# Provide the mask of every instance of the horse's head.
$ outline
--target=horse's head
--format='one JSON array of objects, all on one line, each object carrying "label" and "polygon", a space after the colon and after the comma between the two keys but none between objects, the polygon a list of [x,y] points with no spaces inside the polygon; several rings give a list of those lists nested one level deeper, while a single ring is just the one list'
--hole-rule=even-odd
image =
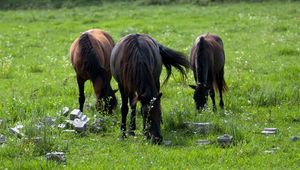
[{"label": "horse's head", "polygon": [[162,121],[161,105],[160,104],[162,93],[159,93],[157,96],[149,99],[148,97],[148,99],[142,96],[139,97],[140,102],[141,100],[142,108],[142,112],[144,123],[145,136],[149,139],[151,139],[155,144],[159,144],[162,142],[163,138],[160,131],[160,124]]},{"label": "horse's head", "polygon": [[197,86],[192,85],[188,85],[196,91],[194,91],[194,95],[193,97],[196,105],[196,109],[204,109],[206,105],[207,101],[209,88],[206,84],[198,83]]},{"label": "horse's head", "polygon": [[101,98],[98,98],[97,106],[97,110],[102,110],[108,112],[108,114],[112,114],[112,110],[116,108],[117,104],[117,100],[115,94],[117,91],[118,90],[113,90],[111,86],[109,84],[108,86],[102,89],[102,94]]}]

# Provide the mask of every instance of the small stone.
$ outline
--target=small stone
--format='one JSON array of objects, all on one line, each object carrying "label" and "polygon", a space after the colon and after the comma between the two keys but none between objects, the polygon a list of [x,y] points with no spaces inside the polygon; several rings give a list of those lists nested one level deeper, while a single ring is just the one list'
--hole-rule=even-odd
[{"label": "small stone", "polygon": [[62,132],[69,133],[75,133],[76,131],[72,129],[73,130],[67,129],[62,131]]},{"label": "small stone", "polygon": [[227,134],[223,134],[225,135],[219,136],[218,135],[217,140],[219,144],[223,147],[228,146],[231,144],[233,137]]},{"label": "small stone", "polygon": [[196,143],[200,145],[207,145],[211,143],[209,140],[198,140]]},{"label": "small stone", "polygon": [[63,129],[67,128],[66,127],[66,124],[62,123],[63,124],[59,124],[58,127],[58,128]]},{"label": "small stone", "polygon": [[211,124],[208,122],[186,122],[185,124],[194,130],[195,133],[204,134],[208,134],[211,128]]},{"label": "small stone", "polygon": [[42,140],[42,138],[40,137],[35,137],[34,136],[33,141],[35,144],[40,144]]},{"label": "small stone", "polygon": [[19,130],[23,128],[24,126],[21,124],[19,124],[14,127],[18,129],[19,129]]},{"label": "small stone", "polygon": [[15,127],[13,128],[9,128],[9,130],[13,135],[17,135],[18,138],[22,138],[24,135],[25,134],[21,133],[19,129]]},{"label": "small stone", "polygon": [[87,122],[85,122],[80,119],[76,118],[73,123],[74,128],[76,131],[80,133],[81,132],[85,131],[87,126],[87,123],[86,125]]},{"label": "small stone", "polygon": [[68,107],[63,107],[60,113],[62,114],[60,115],[67,116],[70,110]]},{"label": "small stone", "polygon": [[291,141],[294,142],[296,142],[300,140],[300,137],[296,136],[292,136],[294,137],[291,137]]},{"label": "small stone", "polygon": [[272,154],[276,151],[272,150],[265,150],[264,152],[268,154]]},{"label": "small stone", "polygon": [[87,121],[86,122],[88,121],[88,117],[86,115],[82,115],[80,119],[83,121]]},{"label": "small stone", "polygon": [[277,132],[275,131],[264,131],[266,130],[262,131],[261,133],[266,135],[275,134]]},{"label": "small stone", "polygon": [[74,120],[76,118],[80,118],[82,116],[82,112],[78,109],[74,109],[70,114],[70,120]]},{"label": "small stone", "polygon": [[2,125],[3,121],[4,120],[0,119],[0,127]]},{"label": "small stone", "polygon": [[66,162],[66,158],[64,152],[50,152],[52,153],[47,153],[46,156],[47,161],[55,161],[60,163],[64,163]]},{"label": "small stone", "polygon": [[45,124],[50,126],[53,127],[55,126],[55,123],[56,119],[49,117],[45,117],[43,121]]},{"label": "small stone", "polygon": [[0,143],[1,145],[6,143],[6,137],[3,135],[1,135],[0,138]]},{"label": "small stone", "polygon": [[276,133],[277,132],[277,128],[264,128],[264,131],[271,131]]},{"label": "small stone", "polygon": [[163,144],[164,142],[164,145],[169,146],[173,145],[172,144],[172,141],[170,140],[164,140]]},{"label": "small stone", "polygon": [[35,126],[38,130],[44,127],[44,125],[40,122],[35,125]]}]

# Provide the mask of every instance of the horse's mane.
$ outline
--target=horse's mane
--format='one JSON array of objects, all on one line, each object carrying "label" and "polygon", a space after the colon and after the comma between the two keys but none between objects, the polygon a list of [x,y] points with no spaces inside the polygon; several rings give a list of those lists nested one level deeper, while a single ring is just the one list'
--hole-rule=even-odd
[{"label": "horse's mane", "polygon": [[[154,69],[156,68],[155,63],[155,58],[158,52],[158,47],[152,39],[147,36],[142,35],[138,34],[132,34],[127,36],[124,43],[124,51],[123,55],[124,55],[122,60],[124,61],[121,72],[122,77],[123,77],[121,81],[125,88],[129,91],[136,88],[137,93],[140,94],[149,99],[158,93],[155,84],[155,80],[153,76]],[[131,62],[126,64],[126,61]]]}]

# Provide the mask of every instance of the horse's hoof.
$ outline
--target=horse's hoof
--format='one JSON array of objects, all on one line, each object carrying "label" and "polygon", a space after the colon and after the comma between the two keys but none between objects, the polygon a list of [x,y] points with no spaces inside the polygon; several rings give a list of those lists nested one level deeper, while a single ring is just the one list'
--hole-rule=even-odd
[{"label": "horse's hoof", "polygon": [[118,138],[119,140],[123,140],[127,138],[126,134],[123,132],[122,132],[120,136]]},{"label": "horse's hoof", "polygon": [[152,143],[155,144],[160,145],[162,143],[163,139],[161,136],[159,137],[153,137],[152,139]]},{"label": "horse's hoof", "polygon": [[135,132],[133,131],[129,131],[128,134],[130,136],[135,136]]},{"label": "horse's hoof", "polygon": [[212,106],[214,107],[212,108],[213,112],[216,112],[217,110],[216,106]]}]

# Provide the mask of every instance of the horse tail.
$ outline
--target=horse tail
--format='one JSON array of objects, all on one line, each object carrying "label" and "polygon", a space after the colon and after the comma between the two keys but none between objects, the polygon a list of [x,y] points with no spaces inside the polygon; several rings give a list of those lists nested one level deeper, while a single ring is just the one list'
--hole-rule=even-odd
[{"label": "horse tail", "polygon": [[[204,56],[205,46],[205,40],[204,36],[201,36],[199,42],[198,41],[198,46],[196,61],[196,67],[197,83],[203,83],[204,80],[204,83],[208,83],[206,82],[207,80],[208,68],[207,64],[209,63],[205,63],[203,62],[208,62],[206,58],[202,57]],[[202,76],[207,76],[205,77],[200,77]]]},{"label": "horse tail", "polygon": [[[88,34],[90,33],[84,32],[80,37],[78,41],[78,43],[80,50],[80,56],[83,58],[85,58],[84,63],[84,68],[83,68],[89,75],[92,81],[96,80],[100,73],[100,75],[105,75],[106,73],[104,69],[101,66],[98,59],[98,55],[96,51],[93,46],[92,41],[91,42],[92,36]],[[102,77],[104,76],[100,76]]]},{"label": "horse tail", "polygon": [[187,76],[187,70],[190,66],[189,61],[188,61],[183,53],[175,51],[160,44],[158,44],[159,48],[160,55],[162,56],[162,61],[167,71],[167,76],[164,82],[164,84],[168,80],[170,76],[172,71],[172,67],[171,66],[175,67],[183,76],[185,79]]},{"label": "horse tail", "polygon": [[219,92],[226,92],[228,89],[228,87],[225,81],[224,76],[224,66],[220,71],[218,77],[218,82],[217,87],[218,85]]}]

